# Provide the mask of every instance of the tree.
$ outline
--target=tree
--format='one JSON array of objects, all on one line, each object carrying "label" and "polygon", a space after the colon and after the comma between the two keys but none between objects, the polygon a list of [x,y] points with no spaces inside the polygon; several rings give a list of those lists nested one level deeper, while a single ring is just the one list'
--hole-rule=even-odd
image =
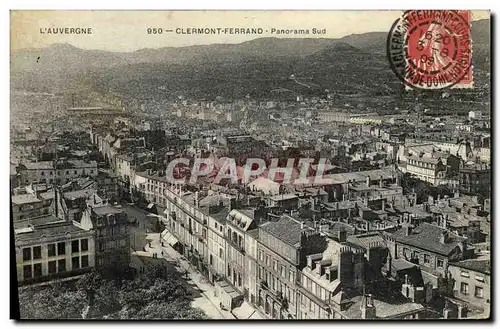
[{"label": "tree", "polygon": [[144,274],[135,278],[117,275],[113,277],[103,276],[98,272],[94,271],[85,275],[75,283],[53,284],[41,288],[33,287],[26,287],[20,294],[21,318],[34,319],[81,319],[84,313],[86,318],[99,319],[205,319],[206,317],[202,311],[191,306],[191,294],[186,287],[186,283],[178,272],[172,271],[167,272],[165,267],[160,265],[154,265]]},{"label": "tree", "polygon": [[72,290],[64,286],[58,284],[40,288],[34,288],[30,287],[21,290],[19,295],[20,299],[20,310],[21,318],[26,319],[81,319],[83,311],[86,305],[86,296],[84,292]]}]

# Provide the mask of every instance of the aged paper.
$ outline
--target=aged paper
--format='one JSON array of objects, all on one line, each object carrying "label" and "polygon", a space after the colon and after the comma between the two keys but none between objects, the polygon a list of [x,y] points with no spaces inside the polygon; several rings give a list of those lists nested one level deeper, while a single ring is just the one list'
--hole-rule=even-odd
[{"label": "aged paper", "polygon": [[279,319],[296,320],[489,319],[491,299],[490,226],[491,160],[491,70],[490,11],[457,10],[353,11],[23,11],[11,11],[10,169],[13,245],[19,293],[19,319]]}]

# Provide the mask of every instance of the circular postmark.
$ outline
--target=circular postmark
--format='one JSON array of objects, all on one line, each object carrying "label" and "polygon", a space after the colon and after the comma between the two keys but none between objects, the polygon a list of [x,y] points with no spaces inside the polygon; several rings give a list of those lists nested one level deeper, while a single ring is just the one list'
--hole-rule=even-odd
[{"label": "circular postmark", "polygon": [[436,10],[408,10],[392,26],[387,38],[387,56],[392,69],[400,80],[406,85],[412,88],[426,90],[437,90],[451,87],[460,84],[470,83],[471,77],[472,44],[470,34],[470,13],[466,11]]}]

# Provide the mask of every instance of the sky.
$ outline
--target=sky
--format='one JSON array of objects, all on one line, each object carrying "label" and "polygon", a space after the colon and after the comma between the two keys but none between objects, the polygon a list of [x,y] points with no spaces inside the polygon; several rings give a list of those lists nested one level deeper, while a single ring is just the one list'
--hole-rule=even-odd
[{"label": "sky", "polygon": [[[239,43],[261,37],[290,37],[337,38],[356,33],[388,31],[393,23],[401,15],[401,11],[145,11],[11,11],[11,50],[25,48],[42,48],[54,43],[67,43],[80,48],[127,52],[145,48],[176,47],[194,45],[220,43]],[[205,35],[184,35],[175,33],[177,28],[208,28],[206,27],[237,28],[263,28],[263,35],[237,35],[233,34]],[[46,28],[67,28],[92,28],[92,35],[66,35],[41,33],[40,29],[46,32]],[[322,35],[279,35],[270,33],[272,28],[278,29],[307,29],[311,32],[313,28],[327,31]],[[490,13],[486,11],[473,11],[473,20],[489,18]],[[156,35],[147,33],[148,28],[171,29],[175,31]]]}]

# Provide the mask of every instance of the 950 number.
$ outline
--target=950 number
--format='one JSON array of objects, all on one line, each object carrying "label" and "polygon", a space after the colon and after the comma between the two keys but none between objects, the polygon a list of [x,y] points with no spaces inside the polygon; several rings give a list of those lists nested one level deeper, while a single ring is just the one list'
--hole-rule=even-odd
[{"label": "950 number", "polygon": [[147,28],[147,34],[163,34],[163,31],[165,31],[161,28]]}]

